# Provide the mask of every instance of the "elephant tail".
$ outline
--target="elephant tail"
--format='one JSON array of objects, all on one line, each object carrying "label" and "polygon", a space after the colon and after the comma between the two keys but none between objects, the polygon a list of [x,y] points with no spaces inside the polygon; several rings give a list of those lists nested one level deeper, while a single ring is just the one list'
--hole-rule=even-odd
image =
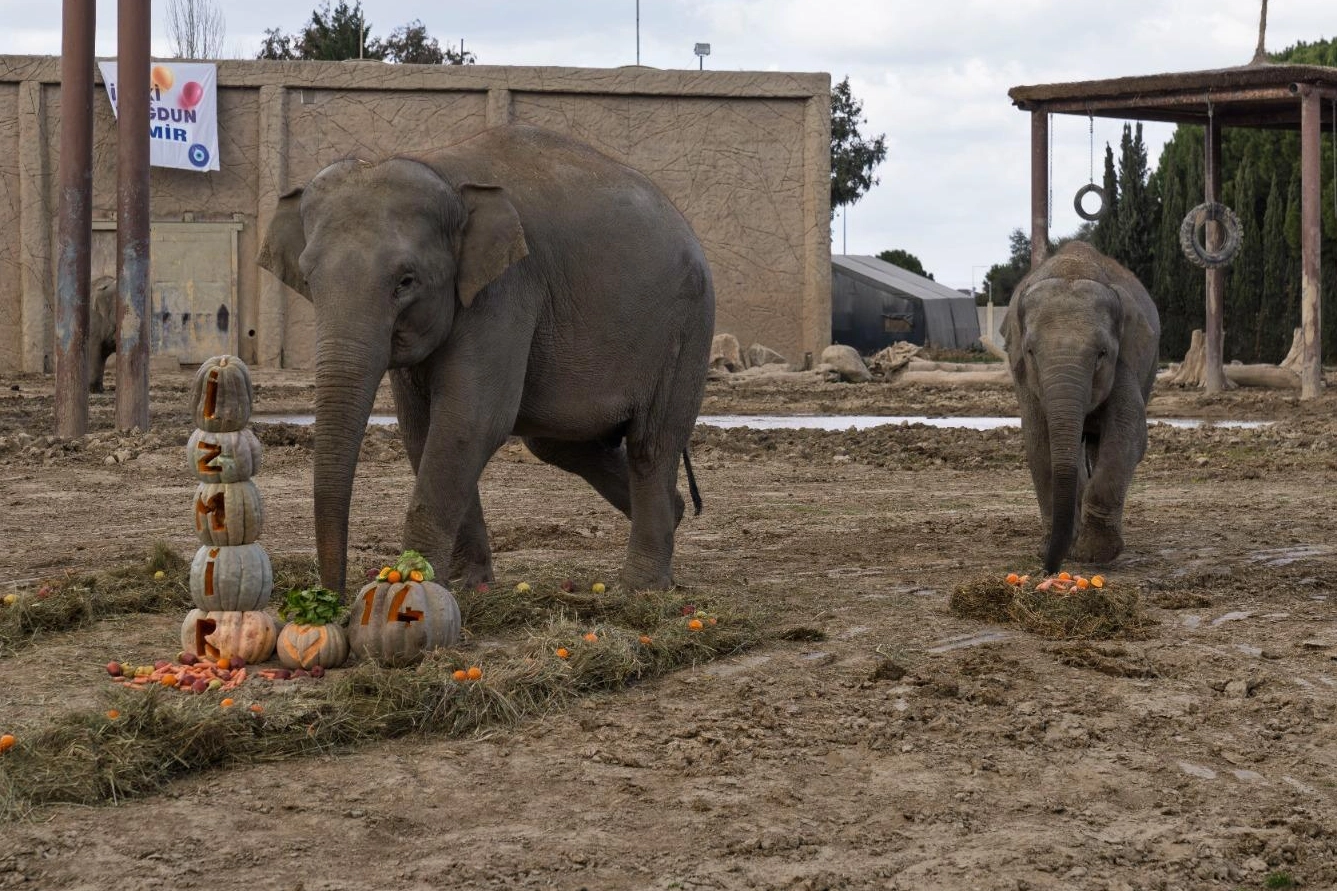
[{"label": "elephant tail", "polygon": [[683,449],[683,456],[684,466],[686,473],[690,496],[694,506],[694,515],[699,515],[702,511],[703,503],[699,489],[696,482],[690,461],[689,453],[689,449]]}]

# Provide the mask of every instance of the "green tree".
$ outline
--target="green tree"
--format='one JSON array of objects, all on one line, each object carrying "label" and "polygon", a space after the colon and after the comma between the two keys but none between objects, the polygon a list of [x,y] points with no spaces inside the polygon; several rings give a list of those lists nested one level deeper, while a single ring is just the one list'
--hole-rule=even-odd
[{"label": "green tree", "polygon": [[1264,211],[1262,237],[1263,269],[1260,314],[1260,329],[1263,337],[1257,354],[1270,357],[1284,354],[1289,349],[1292,331],[1299,317],[1297,277],[1292,270],[1291,255],[1287,249],[1285,237],[1285,202],[1278,174],[1274,172],[1270,183]]},{"label": "green tree", "polygon": [[917,256],[902,249],[883,250],[877,255],[878,259],[934,281],[934,275],[925,271],[921,261]]},{"label": "green tree", "polygon": [[1143,283],[1151,281],[1153,274],[1152,244],[1154,239],[1153,223],[1157,212],[1155,196],[1148,186],[1148,155],[1142,136],[1142,124],[1138,123],[1135,129],[1125,123],[1122,135],[1118,168],[1117,201],[1113,209],[1110,234],[1106,253],[1129,269]]},{"label": "green tree", "polygon": [[860,125],[865,123],[861,104],[851,93],[848,76],[831,89],[831,214],[838,208],[855,203],[879,180],[873,176],[873,170],[886,158],[885,133],[871,139],[865,139],[860,132]]},{"label": "green tree", "polygon": [[1111,147],[1107,142],[1106,147],[1102,187],[1105,197],[1104,215],[1095,223],[1090,240],[1093,246],[1103,253],[1110,255],[1114,238],[1115,222],[1119,198],[1119,191],[1113,152]]},{"label": "green tree", "polygon": [[448,47],[443,49],[435,38],[430,36],[422,22],[416,19],[392,31],[389,37],[383,39],[373,36],[370,23],[366,20],[360,0],[351,5],[345,0],[332,4],[326,1],[312,12],[310,19],[299,34],[285,34],[279,28],[268,29],[257,58],[287,60],[293,59],[338,61],[358,58],[403,63],[430,64],[471,64],[477,61],[474,54]]},{"label": "green tree", "polygon": [[1030,237],[1020,228],[1012,230],[1009,236],[1009,258],[1007,262],[993,265],[984,276],[982,287],[984,295],[991,295],[996,306],[1009,304],[1015,287],[1030,269],[1031,245]]}]

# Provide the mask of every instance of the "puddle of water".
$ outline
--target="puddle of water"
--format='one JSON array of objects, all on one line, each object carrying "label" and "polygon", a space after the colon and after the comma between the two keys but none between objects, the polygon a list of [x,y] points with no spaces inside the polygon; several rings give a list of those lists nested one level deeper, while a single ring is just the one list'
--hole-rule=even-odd
[{"label": "puddle of water", "polygon": [[1266,551],[1257,552],[1249,557],[1251,562],[1260,563],[1270,566],[1285,566],[1302,560],[1326,555],[1333,552],[1334,548],[1330,546],[1320,545],[1302,545],[1297,547],[1275,549]]},{"label": "puddle of water", "polygon": [[[774,429],[811,429],[827,431],[864,430],[881,426],[918,424],[938,428],[965,429],[983,431],[1020,426],[1020,419],[1015,417],[959,417],[834,415],[812,416],[729,415],[712,416],[699,416],[698,424],[724,429],[741,428],[765,430]],[[1269,421],[1208,421],[1192,419],[1153,419],[1148,422],[1182,428],[1212,427],[1233,428],[1257,428],[1271,425]],[[314,423],[314,415],[255,414],[250,420],[257,423],[285,423],[305,426]],[[392,415],[371,415],[369,425],[380,426],[395,424],[398,420]]]}]

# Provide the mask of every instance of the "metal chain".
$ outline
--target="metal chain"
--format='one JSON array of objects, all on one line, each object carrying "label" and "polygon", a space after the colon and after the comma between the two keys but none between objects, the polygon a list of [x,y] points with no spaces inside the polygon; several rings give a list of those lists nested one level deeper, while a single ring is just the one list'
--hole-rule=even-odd
[{"label": "metal chain", "polygon": [[[1205,136],[1204,174],[1204,202],[1209,202],[1213,199],[1209,193],[1209,178],[1207,174],[1212,158],[1212,134],[1214,119],[1214,108],[1210,96],[1207,101],[1208,121]],[[1217,175],[1219,179],[1219,169]],[[1218,190],[1220,185],[1218,182]]]},{"label": "metal chain", "polygon": [[1094,133],[1093,114],[1088,111],[1089,133],[1089,182],[1094,185]]},{"label": "metal chain", "polygon": [[[1054,140],[1053,121],[1053,112],[1047,114],[1048,148],[1048,200],[1047,229],[1052,229],[1053,205],[1053,144]],[[1048,237],[1048,231],[1045,236]]]}]

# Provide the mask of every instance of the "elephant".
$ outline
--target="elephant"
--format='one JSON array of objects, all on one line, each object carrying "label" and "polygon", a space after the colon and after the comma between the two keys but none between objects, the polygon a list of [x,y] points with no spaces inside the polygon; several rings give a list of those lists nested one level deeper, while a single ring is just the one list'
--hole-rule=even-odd
[{"label": "elephant", "polygon": [[100,276],[91,282],[90,293],[90,313],[88,333],[88,374],[90,391],[96,393],[104,392],[104,370],[107,359],[117,350],[117,279],[109,276]]},{"label": "elephant", "polygon": [[492,558],[477,485],[486,463],[511,434],[519,436],[538,459],[580,476],[632,522],[622,576],[629,589],[671,588],[674,536],[685,507],[676,485],[681,454],[697,514],[702,506],[686,451],[703,396],[714,323],[715,290],[704,250],[682,213],[642,174],[566,136],[525,125],[502,125],[419,157],[335,161],[305,185],[282,196],[261,245],[258,263],[314,303],[316,335],[314,485],[317,554],[322,584],[340,592],[345,584],[350,503],[356,462],[379,382],[388,371],[399,427],[416,478],[403,527],[403,542],[470,587],[493,579]]},{"label": "elephant", "polygon": [[1072,241],[1030,271],[1016,286],[1004,325],[1008,362],[1019,406],[1027,458],[1047,536],[1041,551],[1046,573],[1055,573],[1069,553],[1080,562],[1108,564],[1123,551],[1123,509],[1133,474],[1147,447],[1146,407],[1156,377],[1160,332],[1159,314],[1147,290],[1131,272],[1084,241]]}]

